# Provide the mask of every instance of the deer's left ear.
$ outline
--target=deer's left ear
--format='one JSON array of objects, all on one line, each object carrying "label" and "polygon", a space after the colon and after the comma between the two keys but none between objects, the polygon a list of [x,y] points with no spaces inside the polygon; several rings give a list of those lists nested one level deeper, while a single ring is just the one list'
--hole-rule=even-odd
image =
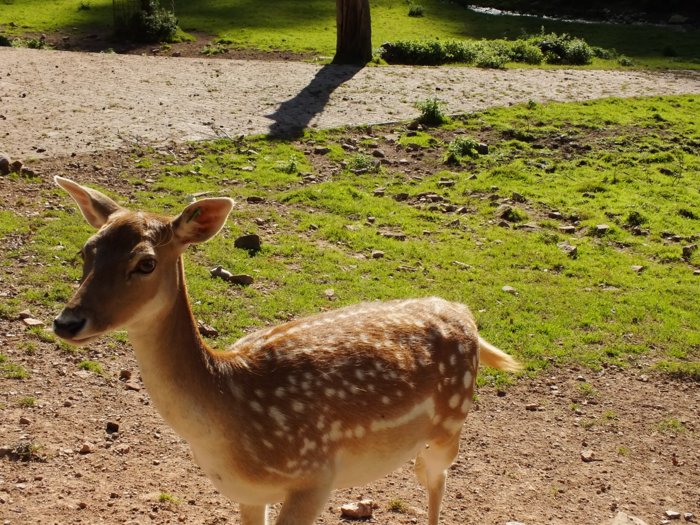
[{"label": "deer's left ear", "polygon": [[179,216],[174,219],[172,223],[173,232],[178,240],[184,244],[199,243],[206,241],[216,235],[222,228],[235,202],[228,198],[211,198],[201,200],[188,205]]}]

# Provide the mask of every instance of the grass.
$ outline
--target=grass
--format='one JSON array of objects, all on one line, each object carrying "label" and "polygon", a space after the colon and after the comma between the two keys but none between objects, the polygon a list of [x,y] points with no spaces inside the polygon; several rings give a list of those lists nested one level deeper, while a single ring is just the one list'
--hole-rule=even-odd
[{"label": "grass", "polygon": [[[522,359],[532,373],[553,364],[581,364],[597,370],[607,363],[625,367],[645,354],[662,363],[661,374],[684,369],[687,379],[700,350],[700,314],[696,306],[700,252],[683,258],[682,246],[695,238],[699,224],[700,161],[694,153],[700,137],[695,115],[700,114],[700,96],[682,96],[665,98],[613,99],[575,104],[528,104],[455,117],[446,124],[406,136],[403,127],[310,132],[296,142],[253,137],[237,142],[226,140],[194,144],[190,159],[143,153],[152,186],[135,186],[132,206],[175,215],[194,192],[227,190],[238,202],[223,233],[184,257],[195,315],[221,332],[214,345],[222,349],[251,329],[359,301],[437,295],[470,304],[485,338]],[[91,231],[77,212],[42,209],[30,219],[24,246],[0,254],[0,262],[11,268],[16,257],[33,256],[43,271],[20,270],[23,286],[15,301],[24,308],[61,309],[81,271],[72,258]],[[352,170],[357,155],[370,156],[371,148],[345,152],[340,144],[374,142],[389,152],[388,133],[421,143],[408,165],[382,165],[378,171]],[[466,135],[489,145],[489,154],[463,158],[462,165],[446,169],[442,161],[452,139]],[[513,206],[526,212],[528,228],[517,222],[505,229],[495,215],[500,202],[516,193],[526,200]],[[208,274],[215,265],[256,277],[253,286],[235,287]],[[245,233],[259,233],[263,239],[262,250],[254,255],[231,247],[234,238]],[[322,164],[310,153],[318,145],[331,149]],[[572,258],[557,245],[565,241],[577,247],[578,257]],[[487,372],[482,379],[497,384],[509,381],[508,377]],[[52,188],[38,202],[69,198]],[[584,383],[579,386],[581,397],[595,397],[595,389]],[[604,235],[588,234],[603,222],[610,227]],[[246,204],[249,196],[264,197],[265,205]],[[437,195],[441,202],[420,202],[420,195]],[[445,202],[468,211],[461,214],[444,208]],[[574,225],[574,233],[561,232],[561,224]],[[308,183],[302,173],[312,173],[319,182]],[[331,287],[336,292],[332,303],[324,292]],[[383,236],[387,232],[403,234],[402,239]],[[385,252],[381,259],[371,258],[374,250]],[[503,292],[506,285],[516,288],[517,294]],[[293,157],[298,173],[288,168]],[[412,172],[422,161],[427,168]],[[38,184],[26,179],[17,184]],[[550,218],[555,211],[564,219]]]},{"label": "grass", "polygon": [[[422,16],[407,16],[406,3],[387,0],[377,0],[372,3],[373,43],[374,48],[389,40],[462,39],[516,39],[524,33],[535,34],[543,27],[548,32],[567,33],[583,38],[593,46],[615,49],[639,66],[656,67],[699,68],[700,30],[683,31],[652,26],[621,26],[559,22],[531,17],[495,16],[475,13],[465,8],[461,3],[438,0],[426,0],[420,4]],[[176,12],[180,25],[187,32],[203,32],[226,40],[233,47],[306,52],[329,57],[334,53],[336,37],[334,2],[291,0],[277,3],[272,11],[267,4],[250,0],[184,0],[177,3]],[[3,4],[3,22],[15,24],[0,29],[7,34],[20,34],[59,31],[70,33],[90,33],[101,28],[108,30],[112,22],[112,1],[98,0],[76,4],[75,0],[56,0],[47,3],[36,0],[6,0]],[[621,67],[616,60],[597,60],[592,67]]]},{"label": "grass", "polygon": [[83,360],[78,363],[78,368],[82,370],[88,371],[94,373],[98,375],[104,375],[105,373],[103,368],[100,363],[88,360]]},{"label": "grass", "polygon": [[670,416],[660,421],[656,424],[656,429],[663,433],[671,434],[675,435],[680,434],[686,431],[686,428],[682,422],[678,419],[674,417]]},{"label": "grass", "polygon": [[10,362],[8,358],[0,353],[0,377],[11,379],[27,379],[29,376],[29,372],[25,368],[20,365]]}]

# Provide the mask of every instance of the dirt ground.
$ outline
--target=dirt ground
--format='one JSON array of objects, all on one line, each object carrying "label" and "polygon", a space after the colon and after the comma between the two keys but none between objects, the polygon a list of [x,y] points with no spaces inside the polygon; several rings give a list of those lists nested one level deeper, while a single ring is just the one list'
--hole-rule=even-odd
[{"label": "dirt ground", "polygon": [[400,121],[418,116],[414,104],[431,96],[445,101],[448,113],[462,113],[521,102],[583,100],[601,97],[700,93],[700,72],[667,72],[517,69],[500,71],[458,67],[340,67],[288,61],[234,60],[125,55],[0,48],[0,151],[26,163],[33,159],[120,148],[135,143],[158,143],[264,133],[293,136],[307,126],[324,128]]},{"label": "dirt ground", "polygon": [[[67,200],[46,203],[37,193],[50,184],[49,175],[65,175],[101,186],[131,164],[120,148],[136,142],[167,142],[229,134],[266,132],[277,121],[288,134],[300,125],[334,126],[404,119],[414,115],[413,102],[431,94],[448,101],[453,113],[527,100],[586,99],[600,96],[700,92],[698,74],[580,71],[371,68],[348,74],[301,63],[162,58],[0,49],[0,149],[31,164],[44,182],[29,187],[12,178],[0,178],[1,208],[34,215],[47,206],[68,205]],[[444,525],[505,525],[511,521],[529,525],[595,525],[607,523],[621,509],[652,524],[663,523],[666,511],[694,514],[700,522],[700,389],[697,383],[676,381],[651,373],[652,354],[624,370],[612,367],[597,371],[583,368],[553,369],[503,390],[490,387],[479,389],[477,407],[465,423],[459,459],[451,469],[443,512]],[[29,380],[0,379],[0,524],[239,524],[237,505],[219,495],[193,462],[187,445],[164,424],[150,403],[129,346],[109,339],[90,345],[87,354],[73,354],[32,334],[21,320],[0,318],[0,353],[29,370]],[[410,464],[369,486],[335,492],[317,523],[341,524],[339,505],[368,497],[378,505],[371,523],[391,525],[426,523],[426,494],[417,482]],[[33,262],[28,259],[0,272],[3,296],[18,294],[22,287],[21,275]],[[103,376],[77,368],[82,359],[98,360],[106,370]],[[33,309],[31,315],[49,324],[56,312]],[[30,239],[10,235],[5,241],[20,247]],[[22,209],[15,206],[22,194]]]}]

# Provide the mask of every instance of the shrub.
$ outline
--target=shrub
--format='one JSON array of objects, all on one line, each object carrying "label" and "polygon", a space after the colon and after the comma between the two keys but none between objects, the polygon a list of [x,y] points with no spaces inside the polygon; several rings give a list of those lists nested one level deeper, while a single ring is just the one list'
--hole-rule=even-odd
[{"label": "shrub", "polygon": [[361,153],[357,153],[350,158],[347,163],[347,168],[351,171],[357,173],[377,171],[379,170],[379,162],[375,161],[372,157]]},{"label": "shrub", "polygon": [[519,40],[512,44],[510,55],[512,61],[534,65],[540,65],[544,59],[544,54],[540,48],[530,42]]},{"label": "shrub", "polygon": [[445,102],[433,97],[416,103],[416,107],[421,113],[417,120],[419,122],[426,125],[431,126],[443,124],[448,120],[442,109],[446,106]]},{"label": "shrub", "polygon": [[173,41],[178,29],[177,19],[173,13],[161,7],[157,0],[142,0],[141,5],[143,7],[128,20],[124,21],[117,31],[134,40],[145,42],[169,42]]},{"label": "shrub", "polygon": [[503,69],[508,61],[508,56],[499,53],[493,49],[485,46],[478,54],[475,61],[475,65],[480,68]]},{"label": "shrub", "polygon": [[424,14],[424,9],[422,5],[416,4],[411,4],[409,7],[408,16],[411,17],[422,17]]},{"label": "shrub", "polygon": [[618,59],[619,66],[620,65],[624,67],[629,67],[634,66],[634,61],[628,57],[624,55],[621,55]]},{"label": "shrub", "polygon": [[448,164],[459,164],[464,156],[475,157],[479,154],[477,150],[479,143],[470,137],[462,136],[458,136],[449,143],[447,148],[447,152],[443,161]]},{"label": "shrub", "polygon": [[529,42],[537,46],[544,54],[545,60],[550,63],[560,64],[581,65],[589,64],[594,56],[594,49],[586,43],[584,39],[573,37],[565,33],[560,35],[555,33],[544,34],[542,31],[540,34],[528,38]]},{"label": "shrub", "polygon": [[8,47],[12,46],[12,41],[7,37],[3,35],[0,35],[0,47]]}]

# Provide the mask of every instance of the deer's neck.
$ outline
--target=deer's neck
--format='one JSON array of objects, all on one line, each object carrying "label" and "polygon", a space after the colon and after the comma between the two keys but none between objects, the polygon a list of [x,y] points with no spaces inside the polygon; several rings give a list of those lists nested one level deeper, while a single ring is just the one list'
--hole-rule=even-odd
[{"label": "deer's neck", "polygon": [[129,338],[135,352],[143,382],[157,410],[175,431],[189,441],[198,439],[198,433],[207,432],[207,414],[216,402],[217,390],[214,386],[218,382],[212,379],[212,354],[200,336],[187,296],[182,259],[179,258],[176,269],[177,291],[174,299],[156,311],[145,315],[128,329]]}]

